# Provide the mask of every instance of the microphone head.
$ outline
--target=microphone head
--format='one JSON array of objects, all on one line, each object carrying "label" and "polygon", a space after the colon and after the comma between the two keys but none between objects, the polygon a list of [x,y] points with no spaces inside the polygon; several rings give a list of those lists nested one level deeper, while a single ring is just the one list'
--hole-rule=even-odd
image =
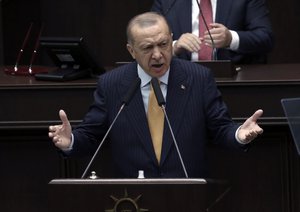
[{"label": "microphone head", "polygon": [[156,98],[159,106],[165,105],[165,101],[162,93],[158,79],[155,77],[153,78],[152,78],[151,82]]},{"label": "microphone head", "polygon": [[138,76],[133,82],[130,87],[123,99],[122,102],[122,104],[125,104],[127,106],[131,100],[133,96],[136,91],[140,86],[141,82],[141,80]]}]

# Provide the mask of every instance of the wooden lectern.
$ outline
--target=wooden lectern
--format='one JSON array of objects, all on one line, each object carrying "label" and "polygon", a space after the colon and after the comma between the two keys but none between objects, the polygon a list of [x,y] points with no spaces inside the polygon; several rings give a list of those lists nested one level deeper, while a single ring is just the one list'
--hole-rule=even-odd
[{"label": "wooden lectern", "polygon": [[147,211],[156,212],[194,212],[215,211],[210,209],[214,207],[230,189],[227,183],[220,181],[201,179],[94,179],[54,179],[49,184],[49,212],[139,212]]},{"label": "wooden lectern", "polygon": [[211,70],[215,78],[226,78],[231,79],[235,77],[237,75],[239,68],[236,68],[232,62],[228,60],[214,60],[210,61],[195,61],[195,63],[205,66]]}]

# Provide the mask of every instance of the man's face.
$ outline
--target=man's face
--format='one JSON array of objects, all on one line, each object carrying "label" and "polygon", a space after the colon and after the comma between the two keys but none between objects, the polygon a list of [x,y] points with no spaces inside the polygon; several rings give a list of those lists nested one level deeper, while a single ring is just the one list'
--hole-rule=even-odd
[{"label": "man's face", "polygon": [[138,63],[150,76],[155,77],[161,77],[166,73],[169,68],[172,55],[172,38],[170,33],[168,27],[164,21],[160,20],[154,25],[142,28],[135,24],[131,30],[133,39],[133,44],[127,44],[127,48],[132,56]]}]

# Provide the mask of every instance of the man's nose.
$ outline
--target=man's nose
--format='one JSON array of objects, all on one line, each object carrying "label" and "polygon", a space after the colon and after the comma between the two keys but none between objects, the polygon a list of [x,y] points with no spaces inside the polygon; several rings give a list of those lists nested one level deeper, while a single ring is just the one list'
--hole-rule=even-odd
[{"label": "man's nose", "polygon": [[152,57],[154,59],[160,59],[162,56],[161,51],[159,47],[154,47]]}]

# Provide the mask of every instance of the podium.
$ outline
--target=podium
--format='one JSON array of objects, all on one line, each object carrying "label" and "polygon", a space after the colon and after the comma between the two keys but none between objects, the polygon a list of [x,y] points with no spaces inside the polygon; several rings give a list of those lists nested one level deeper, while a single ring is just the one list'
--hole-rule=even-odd
[{"label": "podium", "polygon": [[230,79],[234,78],[237,74],[239,69],[235,67],[233,63],[231,61],[227,60],[213,60],[211,61],[195,61],[195,63],[202,65],[208,68],[212,71],[214,77],[217,78],[225,78]]},{"label": "podium", "polygon": [[215,210],[210,210],[229,192],[230,188],[226,182],[213,180],[201,179],[94,179],[54,179],[49,184],[49,212],[66,212],[70,211],[75,212],[139,212],[147,211],[158,212],[182,212],[193,211],[202,212]]}]

